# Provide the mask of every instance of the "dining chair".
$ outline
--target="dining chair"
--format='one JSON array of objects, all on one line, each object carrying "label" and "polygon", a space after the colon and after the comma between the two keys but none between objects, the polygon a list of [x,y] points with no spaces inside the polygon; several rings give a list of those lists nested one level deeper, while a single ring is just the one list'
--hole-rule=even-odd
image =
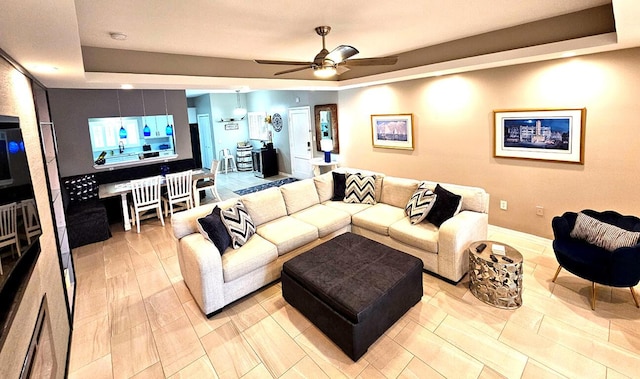
[{"label": "dining chair", "polygon": [[162,200],[164,204],[164,213],[166,218],[170,213],[173,217],[174,205],[184,204],[180,209],[189,209],[193,207],[192,194],[192,178],[193,174],[191,170],[172,174],[166,174],[165,177],[167,189],[167,194],[163,196]]},{"label": "dining chair", "polygon": [[164,218],[162,212],[160,189],[161,176],[156,176],[155,177],[133,180],[131,182],[131,187],[133,202],[133,208],[132,213],[135,214],[135,221],[133,220],[137,227],[137,232],[140,233],[140,214],[148,211],[155,210],[158,218],[160,219],[163,226],[164,226]]},{"label": "dining chair", "polygon": [[[13,245],[15,245],[19,256],[21,255],[20,249],[20,245],[17,233],[16,210],[17,204],[15,202],[0,206],[0,247],[11,246],[13,252]],[[3,275],[2,265],[0,261],[0,275]]]},{"label": "dining chair", "polygon": [[20,207],[21,207],[24,230],[28,245],[32,244],[31,243],[31,238],[40,234],[41,232],[41,228],[37,214],[35,203],[35,199],[28,199],[20,202]]},{"label": "dining chair", "polygon": [[221,150],[220,153],[219,159],[222,163],[224,167],[225,174],[227,174],[229,167],[232,171],[236,170],[237,172],[236,166],[235,159],[228,148]]},{"label": "dining chair", "polygon": [[193,182],[193,193],[195,206],[200,206],[200,191],[204,191],[208,189],[211,191],[213,197],[218,201],[222,200],[220,196],[217,191],[217,179],[218,167],[221,161],[213,159],[210,170],[213,175],[212,177],[209,177],[199,180]]}]

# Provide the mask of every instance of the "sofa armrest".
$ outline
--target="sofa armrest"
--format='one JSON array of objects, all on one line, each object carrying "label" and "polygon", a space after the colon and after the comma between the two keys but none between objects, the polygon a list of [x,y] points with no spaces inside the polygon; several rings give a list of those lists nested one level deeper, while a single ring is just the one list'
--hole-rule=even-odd
[{"label": "sofa armrest", "polygon": [[564,239],[571,238],[570,234],[575,224],[577,216],[577,213],[571,212],[566,212],[561,216],[557,216],[552,219],[552,228],[554,235],[554,239]]},{"label": "sofa armrest", "polygon": [[180,268],[184,281],[196,301],[204,313],[209,315],[225,306],[223,283],[224,283],[221,256],[214,244],[207,240],[199,233],[194,233],[181,238],[178,242],[178,249]]},{"label": "sofa armrest", "polygon": [[438,244],[438,274],[455,282],[459,281],[468,271],[469,264],[467,248],[473,242],[481,240],[486,240],[488,229],[488,214],[472,211],[463,211],[452,218],[444,222],[439,229]]}]

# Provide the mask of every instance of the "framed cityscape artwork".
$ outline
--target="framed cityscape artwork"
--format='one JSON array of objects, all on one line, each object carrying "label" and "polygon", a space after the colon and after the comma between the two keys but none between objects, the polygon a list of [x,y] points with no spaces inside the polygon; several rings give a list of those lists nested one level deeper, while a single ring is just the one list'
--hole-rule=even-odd
[{"label": "framed cityscape artwork", "polygon": [[494,110],[494,157],[501,157],[540,160],[584,164],[584,137],[586,113],[586,108],[574,109],[522,110]]},{"label": "framed cityscape artwork", "polygon": [[413,140],[413,114],[383,114],[381,115],[371,115],[373,147],[412,150],[414,149]]}]

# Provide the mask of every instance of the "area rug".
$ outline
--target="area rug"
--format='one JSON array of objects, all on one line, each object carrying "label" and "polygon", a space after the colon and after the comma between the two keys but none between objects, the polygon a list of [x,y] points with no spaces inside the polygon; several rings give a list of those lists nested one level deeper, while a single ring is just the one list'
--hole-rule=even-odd
[{"label": "area rug", "polygon": [[285,184],[297,181],[298,179],[290,177],[289,178],[281,179],[266,183],[234,191],[234,193],[242,196],[243,195],[260,191],[268,188],[281,186]]}]

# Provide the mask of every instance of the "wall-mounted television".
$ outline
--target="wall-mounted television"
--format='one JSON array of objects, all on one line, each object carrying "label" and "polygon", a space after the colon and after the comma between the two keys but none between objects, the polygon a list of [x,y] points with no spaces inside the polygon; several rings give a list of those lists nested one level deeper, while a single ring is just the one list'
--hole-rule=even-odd
[{"label": "wall-mounted television", "polygon": [[22,133],[18,117],[0,115],[0,222],[2,226],[0,230],[0,262],[2,266],[0,277],[0,348],[6,337],[6,333],[16,312],[40,251],[39,238],[41,231],[32,182]]}]

